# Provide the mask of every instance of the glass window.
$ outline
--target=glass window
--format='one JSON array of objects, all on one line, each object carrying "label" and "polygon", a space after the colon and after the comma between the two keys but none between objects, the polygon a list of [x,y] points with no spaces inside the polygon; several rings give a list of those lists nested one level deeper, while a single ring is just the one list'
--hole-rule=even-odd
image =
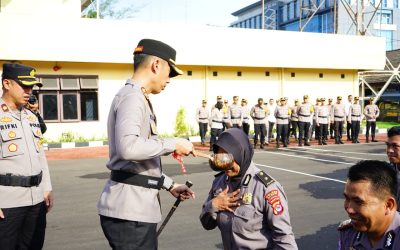
[{"label": "glass window", "polygon": [[80,100],[81,106],[81,120],[84,121],[89,121],[98,120],[98,103],[97,92],[81,92],[81,96]]},{"label": "glass window", "polygon": [[43,90],[47,90],[47,89],[51,90],[55,89],[58,90],[59,88],[59,82],[57,77],[40,77],[40,81],[43,85],[44,86],[40,88]]},{"label": "glass window", "polygon": [[388,5],[387,0],[383,0],[382,2],[382,6],[383,8],[387,8],[387,3]]},{"label": "glass window", "polygon": [[76,77],[62,77],[61,80],[61,89],[79,89],[79,85],[78,80]]},{"label": "glass window", "polygon": [[91,77],[81,77],[80,80],[80,85],[82,89],[97,89],[98,87],[98,83],[97,78]]},{"label": "glass window", "polygon": [[62,94],[62,116],[63,114],[62,120],[78,120],[78,101],[77,94],[73,93],[69,93],[67,94]]},{"label": "glass window", "polygon": [[58,98],[57,94],[48,94],[42,93],[41,96],[42,97],[40,102],[41,104],[42,115],[44,120],[51,120],[55,121],[59,120],[58,107]]}]

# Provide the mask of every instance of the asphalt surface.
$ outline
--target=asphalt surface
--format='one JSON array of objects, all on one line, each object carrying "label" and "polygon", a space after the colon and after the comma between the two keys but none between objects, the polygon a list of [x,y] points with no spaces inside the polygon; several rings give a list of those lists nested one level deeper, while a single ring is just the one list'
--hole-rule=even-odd
[{"label": "asphalt surface", "polygon": [[[272,150],[265,151],[255,150],[254,162],[263,170],[267,172],[283,185],[289,201],[289,208],[293,229],[299,249],[337,249],[338,234],[336,228],[339,222],[347,218],[346,214],[343,208],[343,189],[348,167],[360,160],[369,159],[386,160],[385,145],[380,143],[318,146]],[[44,249],[50,250],[57,249],[110,249],[100,227],[96,206],[98,197],[109,174],[105,166],[107,159],[103,158],[49,161],[55,198],[55,205],[52,212],[48,214],[48,223]],[[196,199],[181,203],[159,238],[159,250],[186,250],[223,249],[218,228],[208,232],[203,229],[198,219],[202,204],[205,200],[215,173],[211,171],[205,159],[189,157],[184,159],[187,172],[187,176],[182,175],[180,167],[172,157],[163,157],[163,169],[168,175],[173,176],[175,181],[182,183],[190,179],[194,184],[193,189],[196,193]],[[160,191],[164,218],[175,200],[168,192]]]}]

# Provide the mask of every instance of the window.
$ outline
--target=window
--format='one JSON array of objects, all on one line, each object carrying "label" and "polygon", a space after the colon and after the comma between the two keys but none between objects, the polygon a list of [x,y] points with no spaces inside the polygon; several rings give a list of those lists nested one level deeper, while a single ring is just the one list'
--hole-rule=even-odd
[{"label": "window", "polygon": [[35,94],[39,96],[40,108],[43,118],[47,122],[66,122],[89,121],[98,121],[98,76],[74,76],[70,75],[54,76],[42,75],[37,77],[43,84],[43,88],[34,88]]},{"label": "window", "polygon": [[216,71],[214,71],[213,74],[214,77],[217,77],[218,76],[218,72]]},{"label": "window", "polygon": [[291,74],[291,77],[295,77],[295,73],[293,71]]},{"label": "window", "polygon": [[242,72],[240,71],[238,71],[237,74],[238,77],[241,77],[242,76]]},{"label": "window", "polygon": [[341,79],[344,79],[345,78],[345,74],[341,74]]},{"label": "window", "polygon": [[187,75],[189,76],[192,76],[192,71],[187,71]]},{"label": "window", "polygon": [[319,73],[319,78],[323,78],[323,73]]},{"label": "window", "polygon": [[268,71],[266,71],[265,74],[265,76],[270,76],[270,72]]},{"label": "window", "polygon": [[377,21],[378,23],[387,24],[392,24],[392,22],[391,13],[377,13]]}]

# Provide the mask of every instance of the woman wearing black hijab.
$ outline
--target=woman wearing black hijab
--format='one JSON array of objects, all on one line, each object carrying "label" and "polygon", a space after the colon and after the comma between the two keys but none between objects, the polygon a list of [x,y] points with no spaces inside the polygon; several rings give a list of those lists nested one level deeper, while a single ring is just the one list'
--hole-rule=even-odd
[{"label": "woman wearing black hijab", "polygon": [[218,140],[213,147],[214,154],[225,153],[233,154],[234,161],[230,168],[217,174],[212,186],[208,197],[204,204],[200,218],[201,223],[206,230],[213,230],[217,225],[221,232],[224,249],[297,249],[297,247],[290,222],[287,199],[282,187],[277,181],[256,167],[252,160],[254,152],[246,134],[240,129],[235,128],[231,128],[221,134]]}]

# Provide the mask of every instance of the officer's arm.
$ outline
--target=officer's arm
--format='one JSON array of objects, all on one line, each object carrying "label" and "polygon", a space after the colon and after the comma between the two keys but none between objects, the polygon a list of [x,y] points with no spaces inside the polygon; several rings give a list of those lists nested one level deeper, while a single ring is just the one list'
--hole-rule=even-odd
[{"label": "officer's arm", "polygon": [[[149,112],[146,112],[145,100],[141,94],[135,93],[123,97],[121,100],[115,100],[118,102],[115,106],[114,110],[116,118],[115,121],[115,129],[114,133],[115,139],[115,145],[117,153],[122,159],[135,161],[144,160],[171,153],[176,149],[176,140],[172,138],[160,139],[155,136],[150,138],[145,137],[141,137],[142,123],[146,116],[150,116]],[[146,124],[146,126],[150,126],[150,124]]]},{"label": "officer's arm", "polygon": [[200,110],[199,107],[196,111],[196,120],[198,124],[199,122],[199,118]]},{"label": "officer's arm", "polygon": [[380,111],[377,105],[376,107],[376,114],[375,118],[379,117],[380,113]]},{"label": "officer's arm", "polygon": [[250,111],[250,115],[254,121],[255,116],[254,112],[255,114],[255,109],[253,106]]},{"label": "officer's arm", "polygon": [[212,199],[214,196],[211,188],[207,200],[204,202],[200,216],[200,221],[204,229],[209,230],[210,230],[214,229],[217,225],[217,220],[216,222],[217,215],[217,211],[212,205]]},{"label": "officer's arm", "polygon": [[298,249],[296,244],[294,235],[292,230],[288,208],[288,204],[286,196],[283,191],[283,188],[279,184],[273,183],[266,188],[266,195],[264,196],[265,206],[265,211],[267,218],[268,227],[272,230],[272,239],[275,244],[278,248],[277,249],[293,250]]},{"label": "officer's arm", "polygon": [[351,115],[353,111],[352,108],[352,106],[350,106],[349,111],[347,116],[347,120],[350,121],[351,121]]}]

